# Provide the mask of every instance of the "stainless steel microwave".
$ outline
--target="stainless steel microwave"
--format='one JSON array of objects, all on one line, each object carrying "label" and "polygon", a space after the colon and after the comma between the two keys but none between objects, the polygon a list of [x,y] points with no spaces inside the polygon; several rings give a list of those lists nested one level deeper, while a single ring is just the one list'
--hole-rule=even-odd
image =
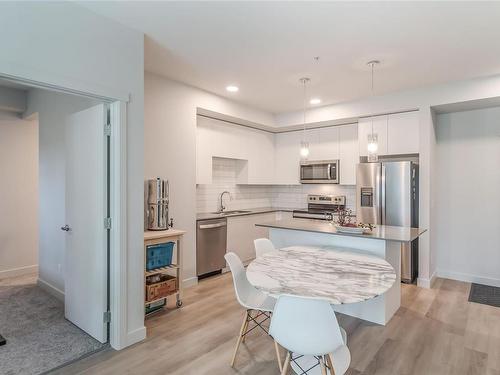
[{"label": "stainless steel microwave", "polygon": [[339,160],[330,160],[328,161],[313,161],[301,162],[300,167],[300,182],[304,184],[323,183],[339,184]]}]

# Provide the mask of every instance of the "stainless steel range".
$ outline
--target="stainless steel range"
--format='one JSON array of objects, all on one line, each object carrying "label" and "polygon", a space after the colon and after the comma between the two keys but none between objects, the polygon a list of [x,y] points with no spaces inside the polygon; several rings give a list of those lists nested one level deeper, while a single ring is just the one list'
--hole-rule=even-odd
[{"label": "stainless steel range", "polygon": [[307,210],[293,210],[293,218],[305,218],[312,219],[327,220],[331,221],[335,213],[341,210],[345,209],[346,200],[346,196],[320,195],[308,195],[307,201],[308,205]]}]

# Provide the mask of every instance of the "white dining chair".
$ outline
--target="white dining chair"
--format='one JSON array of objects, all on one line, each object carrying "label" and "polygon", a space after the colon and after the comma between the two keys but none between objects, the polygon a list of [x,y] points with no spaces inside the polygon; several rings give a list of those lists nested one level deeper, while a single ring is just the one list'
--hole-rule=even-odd
[{"label": "white dining chair", "polygon": [[256,255],[257,258],[265,254],[272,251],[276,251],[276,249],[274,245],[269,239],[265,238],[254,239],[254,244]]},{"label": "white dining chair", "polygon": [[300,364],[300,359],[305,356],[317,357],[316,366],[320,365],[322,375],[326,375],[328,370],[330,374],[341,375],[345,373],[349,367],[351,358],[349,349],[346,344],[346,333],[339,325],[334,311],[327,300],[286,295],[281,295],[277,301],[271,321],[270,334],[287,352],[286,358],[282,368],[282,375],[287,374],[292,360],[304,374],[312,368],[304,369]]},{"label": "white dining chair", "polygon": [[[251,285],[247,279],[245,269],[238,255],[232,252],[225,253],[225,258],[230,268],[232,274],[236,297],[240,305],[244,307],[246,311],[241,327],[231,362],[231,367],[234,367],[234,365],[240,344],[244,341],[247,334],[254,329],[258,327],[268,334],[268,328],[262,324],[269,319],[273,311],[276,302],[275,298],[269,297]],[[278,356],[278,363],[281,371],[281,362],[277,345],[275,344],[276,353]],[[251,323],[253,326],[249,327]]]}]

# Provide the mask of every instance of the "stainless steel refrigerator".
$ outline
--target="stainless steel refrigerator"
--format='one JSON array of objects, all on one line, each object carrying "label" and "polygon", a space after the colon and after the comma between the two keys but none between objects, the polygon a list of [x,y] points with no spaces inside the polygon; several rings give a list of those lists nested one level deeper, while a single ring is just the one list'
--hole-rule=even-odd
[{"label": "stainless steel refrigerator", "polygon": [[[387,161],[378,163],[360,163],[357,168],[356,213],[358,222],[392,226],[418,227],[418,164],[410,161]],[[412,283],[418,275],[418,238],[410,243],[401,243],[401,282]]]}]

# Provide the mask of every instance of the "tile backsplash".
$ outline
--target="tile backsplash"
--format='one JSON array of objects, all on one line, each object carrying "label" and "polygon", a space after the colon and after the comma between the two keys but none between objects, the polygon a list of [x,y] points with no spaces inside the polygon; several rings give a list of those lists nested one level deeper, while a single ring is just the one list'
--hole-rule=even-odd
[{"label": "tile backsplash", "polygon": [[304,208],[307,206],[307,194],[321,194],[346,195],[347,208],[351,209],[355,212],[355,186],[328,184],[294,185],[236,185],[236,160],[224,158],[213,158],[213,175],[212,184],[203,184],[197,185],[197,210],[199,213],[217,211],[219,207],[219,198],[221,193],[226,190],[230,192],[231,199],[224,195],[224,203],[227,210],[259,208],[257,207],[265,207]]}]

